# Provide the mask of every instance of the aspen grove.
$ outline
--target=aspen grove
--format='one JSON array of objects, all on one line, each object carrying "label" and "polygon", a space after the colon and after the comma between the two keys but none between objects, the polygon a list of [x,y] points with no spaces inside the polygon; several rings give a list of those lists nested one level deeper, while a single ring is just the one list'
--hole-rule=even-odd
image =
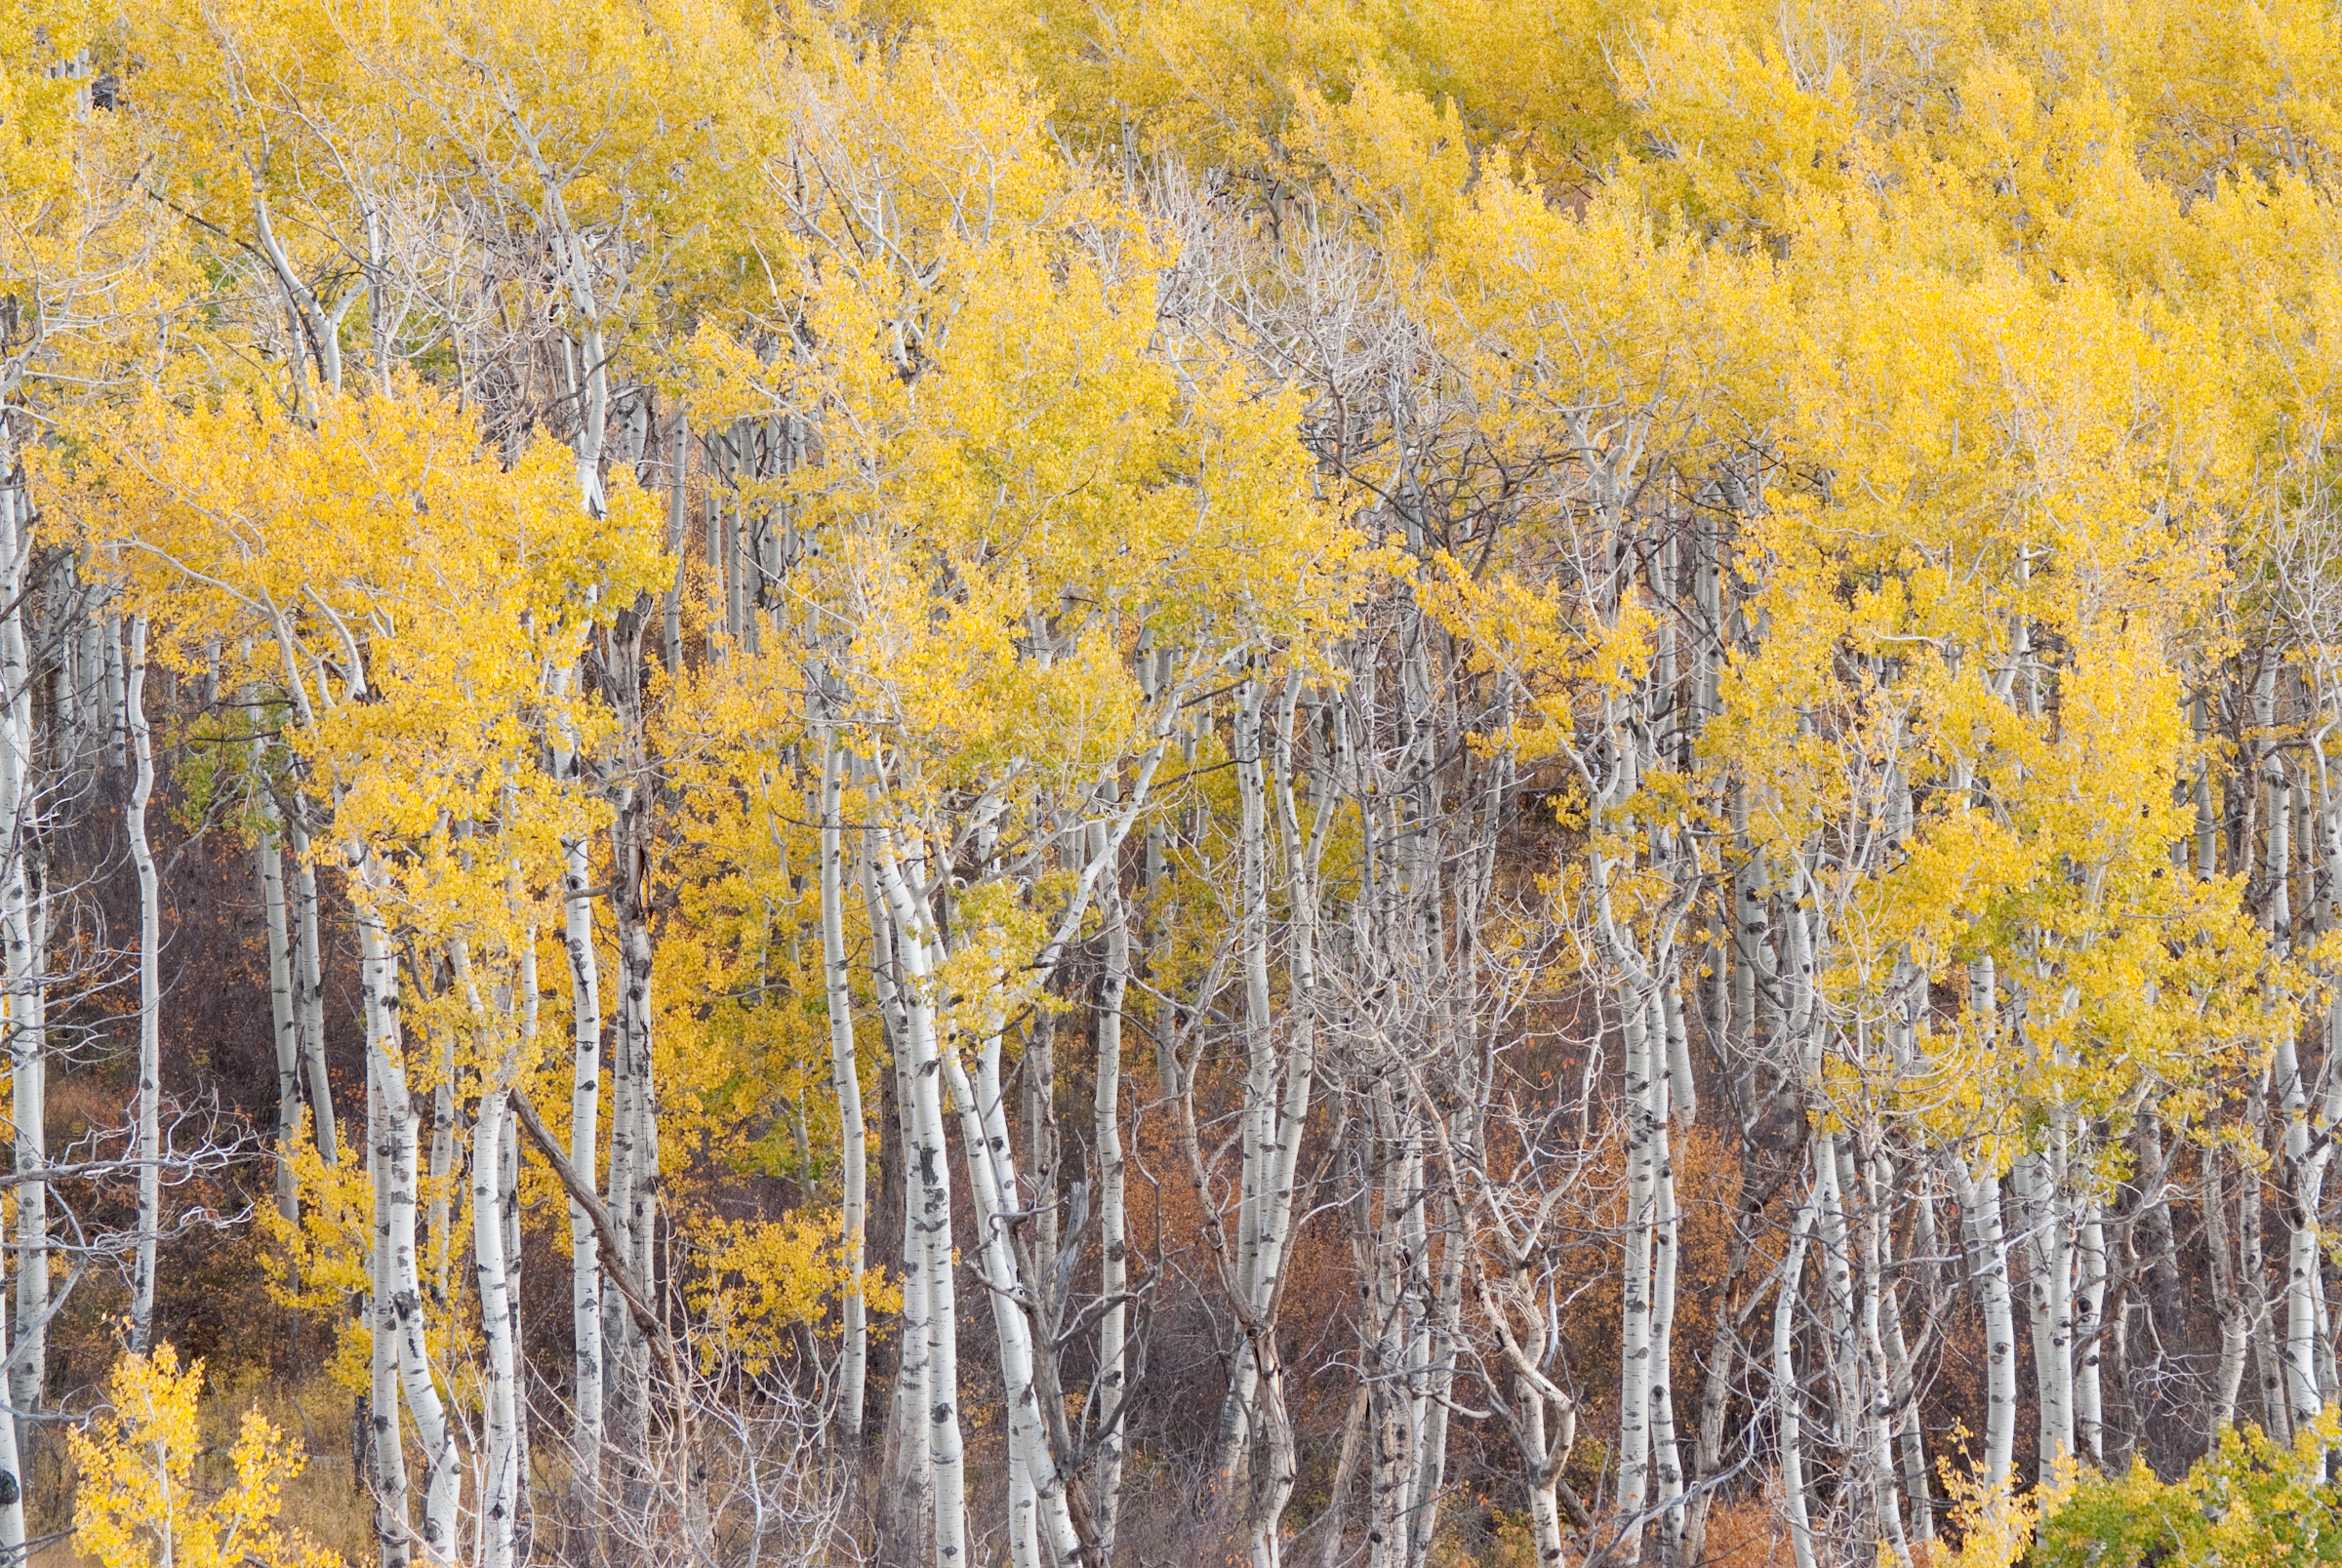
[{"label": "aspen grove", "polygon": [[0,1568],[760,1568],[764,1565],[1977,1568],[2342,1561],[2342,14],[2314,0],[0,0],[0,996],[9,1139],[0,1185]]}]

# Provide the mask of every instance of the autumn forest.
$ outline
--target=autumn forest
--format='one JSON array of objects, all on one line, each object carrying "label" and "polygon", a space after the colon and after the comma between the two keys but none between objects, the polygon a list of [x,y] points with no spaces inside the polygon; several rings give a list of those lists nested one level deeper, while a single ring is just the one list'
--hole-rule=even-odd
[{"label": "autumn forest", "polygon": [[2262,1568],[2342,1558],[2342,15],[2296,0],[0,0],[0,1568]]}]

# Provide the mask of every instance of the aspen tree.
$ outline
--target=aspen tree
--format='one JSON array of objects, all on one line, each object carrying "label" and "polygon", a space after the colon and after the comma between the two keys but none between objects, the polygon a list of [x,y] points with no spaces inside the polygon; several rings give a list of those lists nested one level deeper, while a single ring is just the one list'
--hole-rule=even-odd
[{"label": "aspen tree", "polygon": [[847,758],[833,737],[825,729],[820,816],[822,833],[820,882],[826,999],[831,1041],[831,1076],[838,1103],[842,1172],[843,1268],[848,1282],[844,1312],[844,1362],[840,1398],[845,1436],[852,1442],[861,1438],[868,1348],[868,1334],[863,1289],[866,1171],[859,1061],[854,1037],[848,954],[845,944],[843,831],[839,817]]},{"label": "aspen tree", "polygon": [[147,667],[147,627],[144,616],[133,615],[128,629],[126,711],[136,771],[126,814],[126,824],[140,888],[138,1110],[137,1157],[140,1163],[138,1225],[139,1236],[131,1308],[131,1346],[134,1353],[144,1354],[151,1348],[161,1205],[162,1116],[160,1093],[160,899],[157,873],[147,833],[146,812],[156,779],[143,696]]}]

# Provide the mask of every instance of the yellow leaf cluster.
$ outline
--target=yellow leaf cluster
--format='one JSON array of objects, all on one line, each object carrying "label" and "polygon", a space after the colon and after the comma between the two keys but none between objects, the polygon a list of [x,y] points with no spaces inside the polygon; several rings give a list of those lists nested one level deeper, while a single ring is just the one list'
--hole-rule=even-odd
[{"label": "yellow leaf cluster", "polygon": [[181,1368],[175,1349],[165,1344],[149,1356],[126,1351],[106,1378],[107,1400],[84,1430],[68,1430],[66,1441],[79,1475],[74,1525],[74,1547],[105,1568],[338,1568],[342,1559],[279,1521],[283,1487],[302,1472],[305,1458],[257,1409],[247,1413],[228,1460],[233,1478],[216,1491],[200,1484],[195,1471],[199,1441],[197,1408],[204,1379],[201,1361]]}]

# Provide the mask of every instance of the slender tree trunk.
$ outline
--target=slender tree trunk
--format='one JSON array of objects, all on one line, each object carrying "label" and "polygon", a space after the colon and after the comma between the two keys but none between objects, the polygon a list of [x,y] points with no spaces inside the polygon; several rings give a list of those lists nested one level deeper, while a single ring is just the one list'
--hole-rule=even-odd
[{"label": "slender tree trunk", "polygon": [[2008,1484],[2012,1467],[2016,1413],[2015,1335],[2006,1240],[1998,1177],[1971,1173],[1963,1157],[1955,1152],[1948,1161],[1957,1186],[1967,1240],[1968,1271],[1984,1318],[1987,1381],[1986,1476],[1989,1484],[1997,1488]]},{"label": "slender tree trunk", "polygon": [[877,1009],[885,1038],[897,1148],[895,1167],[903,1176],[900,1202],[903,1305],[897,1334],[898,1348],[881,1467],[877,1549],[879,1568],[909,1568],[931,1554],[931,1467],[928,1447],[930,1305],[924,1242],[919,1229],[921,1190],[906,1169],[919,1139],[913,1117],[913,1089],[890,920],[878,893],[868,832],[861,836],[860,875],[871,941],[871,966]]},{"label": "slender tree trunk", "polygon": [[682,627],[681,607],[684,579],[683,556],[686,507],[686,483],[690,448],[688,422],[682,412],[677,412],[671,436],[668,480],[667,547],[676,564],[672,587],[664,595],[662,623],[662,651],[666,668],[673,674],[682,668]]},{"label": "slender tree trunk", "polygon": [[[1244,990],[1248,1068],[1243,1093],[1233,1288],[1248,1306],[1255,1303],[1268,1166],[1274,1153],[1275,1058],[1269,963],[1268,843],[1263,764],[1262,687],[1256,676],[1239,687],[1232,738],[1240,804],[1239,846],[1242,905],[1239,935]],[[1256,1367],[1248,1341],[1240,1338],[1220,1422],[1220,1451],[1215,1465],[1224,1490],[1232,1494],[1249,1477]]]},{"label": "slender tree trunk", "polygon": [[382,1084],[384,1056],[379,1032],[385,1021],[372,987],[372,972],[362,970],[366,1024],[367,1160],[373,1194],[373,1237],[367,1320],[370,1331],[370,1393],[365,1403],[368,1420],[367,1444],[372,1463],[378,1545],[384,1568],[406,1568],[412,1559],[413,1535],[401,1414],[403,1404],[398,1370],[397,1284],[392,1253],[392,1215],[388,1198],[395,1140]]},{"label": "slender tree trunk", "polygon": [[[49,867],[38,844],[23,853],[25,951],[31,970],[10,976],[10,1011],[20,1016],[10,1037],[10,1087],[17,1122],[17,1169],[37,1171],[49,1162],[49,992],[44,973],[49,953]],[[46,1182],[27,1182],[17,1189],[17,1362],[6,1387],[20,1422],[39,1408],[49,1384],[49,1188]],[[19,1456],[29,1470],[41,1451],[35,1428],[25,1425],[19,1434]]]},{"label": "slender tree trunk", "polygon": [[510,1120],[505,1088],[499,1085],[484,1096],[473,1130],[470,1193],[475,1271],[482,1328],[486,1381],[483,1403],[487,1441],[480,1480],[480,1568],[510,1568],[514,1561],[517,1514],[524,1480],[520,1435],[521,1416],[511,1285],[506,1266],[506,1238],[501,1180]]},{"label": "slender tree trunk", "polygon": [[[1672,1064],[1654,1074],[1650,1088],[1655,1162],[1650,1353],[1650,1429],[1656,1501],[1674,1506],[1683,1494],[1682,1463],[1676,1429],[1672,1373],[1672,1336],[1677,1301],[1677,1275],[1680,1224],[1669,1128],[1674,1115],[1671,1088],[1679,1078]],[[1678,1555],[1684,1521],[1681,1507],[1670,1507],[1661,1518],[1662,1539],[1670,1558]],[[1665,1007],[1666,999],[1676,993],[1673,978],[1663,978],[1661,991],[1665,1035],[1671,1042],[1679,1034],[1679,1000],[1672,1015]],[[1689,1082],[1688,1049],[1682,1052],[1681,1081]]]},{"label": "slender tree trunk", "polygon": [[[23,623],[24,590],[31,553],[32,513],[7,425],[0,422],[0,841],[8,856],[0,869],[0,943],[5,945],[8,1056],[13,1076],[14,1162],[20,1172],[46,1164],[43,1078],[46,1043],[35,1012],[41,952],[34,939],[36,899],[28,876],[34,809],[30,765],[33,754],[31,678]],[[42,1369],[37,1345],[16,1347],[25,1351],[25,1369],[9,1380],[10,1402],[20,1414],[0,1425],[0,1561],[20,1561],[25,1541],[23,1494],[29,1487],[19,1437],[22,1415],[39,1406]],[[37,1184],[18,1188],[20,1242],[33,1241],[20,1264],[17,1283],[20,1328],[37,1333],[47,1303],[45,1233],[30,1235],[25,1209],[38,1202],[36,1213],[45,1222],[45,1188]],[[0,1356],[10,1352],[5,1292],[0,1290]]]},{"label": "slender tree trunk", "polygon": [[[573,1060],[569,1156],[582,1181],[591,1184],[598,1164],[601,1016],[598,962],[593,931],[589,843],[582,838],[564,841],[564,932],[571,989]],[[587,1532],[586,1517],[598,1489],[604,1412],[602,1340],[602,1285],[591,1218],[574,1197],[569,1206],[572,1252],[571,1307],[575,1350],[570,1394],[573,1530]]]},{"label": "slender tree trunk", "polygon": [[427,1171],[428,1210],[428,1279],[433,1301],[450,1301],[451,1273],[456,1247],[452,1189],[458,1144],[456,1086],[457,1034],[451,1029],[438,1029],[433,1062],[432,1129]]},{"label": "slender tree trunk", "polygon": [[312,1132],[326,1164],[338,1165],[340,1153],[336,1116],[326,1063],[318,890],[309,837],[298,820],[286,823],[293,859],[292,906],[297,951],[296,984],[296,1014],[308,1087],[307,1101],[312,1113]]},{"label": "slender tree trunk", "polygon": [[363,844],[350,844],[360,954],[361,987],[381,1119],[378,1166],[378,1228],[383,1240],[387,1301],[377,1306],[377,1332],[389,1334],[395,1354],[398,1389],[414,1422],[424,1467],[424,1510],[417,1543],[429,1563],[453,1563],[458,1549],[459,1450],[435,1379],[425,1342],[424,1284],[417,1244],[420,1123],[405,1078],[397,957],[379,904],[386,878],[375,858]]},{"label": "slender tree trunk", "polygon": [[1804,1394],[1795,1365],[1794,1333],[1805,1249],[1814,1225],[1815,1198],[1810,1194],[1797,1216],[1777,1288],[1772,1328],[1772,1376],[1779,1449],[1779,1483],[1790,1525],[1796,1568],[1817,1568],[1817,1557],[1810,1516],[1804,1462]]},{"label": "slender tree trunk", "polygon": [[868,1346],[863,1286],[867,1163],[862,1095],[852,1015],[849,962],[845,941],[842,827],[839,819],[846,757],[833,733],[826,729],[821,819],[822,840],[820,877],[827,998],[831,1051],[831,1076],[840,1117],[842,1261],[846,1275],[841,1378],[840,1410],[846,1440],[857,1443],[862,1436]]},{"label": "slender tree trunk", "polygon": [[2215,1376],[2210,1417],[2214,1432],[2234,1423],[2249,1340],[2249,1315],[2236,1278],[2235,1257],[2228,1231],[2227,1200],[2223,1173],[2226,1157],[2216,1145],[2202,1150],[2202,1209],[2214,1306],[2221,1325],[2222,1347]]},{"label": "slender tree trunk", "polygon": [[[2259,1169],[2240,1170],[2238,1189],[2239,1260],[2238,1283],[2245,1305],[2255,1367],[2260,1387],[2263,1429],[2282,1443],[2291,1441],[2290,1410],[2285,1395],[2277,1332],[2271,1306],[2263,1242],[2266,1205]],[[2267,1147],[2267,1080],[2246,1100],[2245,1118],[2257,1147]]]},{"label": "slender tree trunk", "polygon": [[1617,1463],[1619,1511],[1629,1519],[1641,1512],[1650,1494],[1652,1387],[1664,1378],[1654,1366],[1653,1273],[1659,1227],[1659,1130],[1650,1105],[1656,1071],[1649,1025],[1653,1009],[1648,995],[1634,987],[1622,987],[1620,995],[1627,1110],[1627,1199],[1625,1278],[1622,1301],[1620,1439]]},{"label": "slender tree trunk", "polygon": [[[15,1564],[24,1560],[25,1529],[23,1498],[27,1487],[18,1437],[18,1423],[0,1420],[0,1562]],[[0,1292],[0,1356],[10,1351],[6,1318],[6,1292]]]},{"label": "slender tree trunk", "polygon": [[2039,1417],[2039,1457],[2040,1481],[2050,1483],[2060,1464],[2074,1456],[2074,1379],[2072,1355],[2072,1274],[2068,1228],[2059,1178],[2049,1153],[2021,1156],[2011,1169],[2023,1226],[2036,1384]]},{"label": "slender tree trunk", "polygon": [[[653,960],[645,873],[643,803],[637,788],[629,790],[614,822],[612,838],[616,887],[612,905],[622,985],[615,1047],[611,1200],[628,1265],[645,1289],[656,1290],[659,1156],[656,1088],[653,1066]],[[623,1494],[626,1507],[636,1514],[647,1506],[651,1476],[649,1443],[650,1346],[643,1326],[616,1298],[605,1294],[604,1356],[619,1380],[604,1390],[610,1405],[612,1440],[627,1472]]]},{"label": "slender tree trunk", "polygon": [[108,616],[101,640],[104,673],[103,684],[107,765],[118,773],[126,767],[127,727],[132,721],[128,715],[127,679],[121,640],[121,627],[118,619]]},{"label": "slender tree trunk", "polygon": [[2074,1343],[2076,1433],[2083,1459],[2103,1467],[2106,1458],[2102,1375],[2103,1347],[2102,1318],[2109,1270],[2104,1223],[2097,1200],[2082,1198],[2080,1220],[2077,1227]]},{"label": "slender tree trunk", "polygon": [[277,1197],[280,1214],[289,1224],[299,1221],[299,1194],[293,1164],[301,1108],[301,1049],[294,992],[295,956],[288,915],[280,824],[273,799],[263,787],[260,801],[261,827],[256,834],[255,853],[268,952],[268,982],[278,1084],[277,1146]]},{"label": "slender tree trunk", "polygon": [[[2331,1152],[2330,1137],[2313,1140],[2307,1090],[2294,1042],[2289,1037],[2280,1044],[2275,1068],[2283,1111],[2286,1160],[2292,1188],[2287,1240],[2286,1309],[2282,1355],[2288,1405],[2297,1429],[2315,1423],[2323,1403],[2318,1369],[2320,1339],[2316,1308],[2322,1292],[2320,1217],[2324,1174]],[[2329,1004],[2328,1037],[2332,1034],[2331,1017],[2342,1003]]]},{"label": "slender tree trunk", "polygon": [[142,614],[132,617],[129,631],[131,650],[126,701],[136,770],[127,814],[127,830],[140,887],[141,922],[139,956],[140,1057],[138,1098],[139,1220],[131,1312],[133,1348],[142,1354],[151,1347],[157,1242],[160,1226],[161,1110],[159,1093],[159,887],[146,825],[146,811],[155,784],[150,737],[142,704],[146,662],[146,621]]},{"label": "slender tree trunk", "polygon": [[[46,964],[49,909],[45,859],[36,843],[28,843],[20,861],[25,891],[21,901],[23,945],[19,952],[14,919],[7,934],[9,965],[7,998],[13,1025],[8,1041],[15,1127],[14,1156],[18,1171],[39,1170],[48,1164],[46,1133]],[[51,1288],[48,1188],[44,1182],[31,1182],[16,1188],[19,1269],[16,1283],[18,1338],[8,1387],[10,1402],[18,1413],[20,1456],[29,1470],[41,1447],[27,1417],[41,1407],[47,1383],[47,1335]]]},{"label": "slender tree trunk", "polygon": [[[1004,1388],[1011,1480],[1009,1535],[1012,1568],[1039,1568],[1042,1542],[1058,1561],[1069,1561],[1080,1552],[1064,1481],[1054,1460],[1038,1403],[1031,1324],[1018,1299],[1024,1285],[1012,1248],[1007,1215],[1018,1188],[1000,1084],[1001,1020],[986,1019],[978,1079],[972,1082],[953,1050],[943,1049],[938,1060],[959,1114],[962,1145],[981,1241],[978,1257],[989,1288]],[[936,972],[943,956],[932,946],[921,956],[912,942],[910,971],[915,978]],[[898,905],[899,928],[909,928],[909,911]]]},{"label": "slender tree trunk", "polygon": [[930,994],[928,956],[934,941],[931,916],[910,890],[890,843],[876,849],[874,869],[894,922],[896,950],[907,974],[901,1002],[908,1068],[915,1208],[909,1222],[914,1266],[922,1271],[925,1285],[929,1488],[934,1505],[934,1568],[964,1568],[966,1551],[964,1443],[959,1420],[949,1164],[941,1093],[940,1042]]},{"label": "slender tree trunk", "polygon": [[[1099,881],[1105,952],[1096,1007],[1096,1050],[1093,1131],[1100,1226],[1100,1295],[1108,1303],[1097,1329],[1098,1399],[1103,1409],[1093,1471],[1091,1511],[1099,1556],[1105,1565],[1113,1562],[1123,1466],[1123,1403],[1128,1391],[1126,1350],[1127,1306],[1118,1300],[1128,1288],[1125,1164],[1118,1113],[1123,1008],[1130,968],[1128,920],[1117,867],[1110,865]],[[1092,827],[1091,855],[1106,855],[1105,828]]]}]

